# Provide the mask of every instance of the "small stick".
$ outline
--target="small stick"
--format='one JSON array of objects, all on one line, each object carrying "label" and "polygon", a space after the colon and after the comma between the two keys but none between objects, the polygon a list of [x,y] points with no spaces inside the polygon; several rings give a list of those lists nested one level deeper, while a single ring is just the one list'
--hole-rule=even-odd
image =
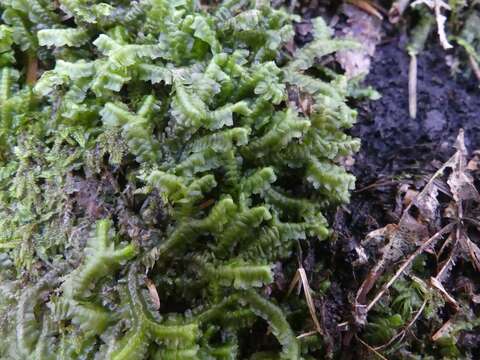
[{"label": "small stick", "polygon": [[313,320],[315,327],[317,331],[320,335],[323,335],[323,332],[321,328],[320,323],[318,319],[316,314],[315,307],[311,294],[311,290],[309,284],[306,273],[303,267],[300,267],[298,270],[301,280],[306,300],[312,320]]},{"label": "small stick", "polygon": [[410,55],[409,80],[408,89],[409,87],[409,113],[411,118],[415,120],[417,113],[417,55],[422,52],[430,32],[434,19],[430,14],[424,11],[421,15],[421,19],[412,31],[410,41],[407,47],[408,54]]},{"label": "small stick", "polygon": [[318,331],[314,330],[315,331],[311,331],[304,333],[301,334],[296,337],[297,339],[301,339],[307,337],[312,336],[318,333]]},{"label": "small stick", "polygon": [[386,180],[382,181],[380,180],[366,186],[357,190],[354,190],[355,193],[359,193],[364,192],[368,190],[383,186],[395,185],[399,182],[395,180]]},{"label": "small stick", "polygon": [[309,285],[306,273],[303,267],[301,265],[297,270],[287,292],[287,297],[290,295],[296,285],[299,284],[300,288],[303,287],[305,297],[309,311],[317,332],[322,335],[324,335],[321,327],[320,323],[316,314],[315,307],[311,294],[311,289]]},{"label": "small stick", "polygon": [[411,52],[410,56],[409,77],[408,76],[409,108],[409,114],[412,119],[416,119],[417,111],[417,58],[415,54]]}]

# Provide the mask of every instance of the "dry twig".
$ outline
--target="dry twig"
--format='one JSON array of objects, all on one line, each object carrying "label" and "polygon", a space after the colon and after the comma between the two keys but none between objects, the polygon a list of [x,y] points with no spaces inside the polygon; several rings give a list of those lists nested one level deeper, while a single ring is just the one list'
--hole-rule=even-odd
[{"label": "dry twig", "polygon": [[[300,266],[294,276],[287,292],[287,297],[291,293],[294,287],[298,284],[303,288],[307,304],[312,320],[314,323],[316,330],[319,334],[323,335],[323,332],[320,323],[316,314],[315,306],[311,295],[311,291],[305,270],[302,266]],[[301,335],[308,336],[303,334]]]},{"label": "dry twig", "polygon": [[409,114],[412,119],[415,119],[417,114],[417,58],[415,54],[410,54],[409,76],[408,77],[409,110]]}]

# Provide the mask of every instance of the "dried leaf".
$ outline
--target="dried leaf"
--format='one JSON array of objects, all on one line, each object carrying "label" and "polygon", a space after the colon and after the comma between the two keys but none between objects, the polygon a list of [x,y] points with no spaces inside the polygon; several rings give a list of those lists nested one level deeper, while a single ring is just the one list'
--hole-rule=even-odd
[{"label": "dried leaf", "polygon": [[381,20],[374,16],[370,15],[354,6],[347,4],[343,6],[343,13],[348,16],[347,25],[343,30],[344,37],[353,39],[358,41],[362,46],[358,49],[339,51],[336,55],[336,59],[345,71],[347,77],[352,78],[363,74],[364,75],[368,73],[370,68],[371,58],[374,55],[376,46],[381,41]]},{"label": "dried leaf", "polygon": [[[417,203],[419,201],[417,197],[417,195],[420,193],[417,191],[412,189],[408,189],[405,193],[403,200],[403,205],[405,206],[409,206],[412,202],[413,200],[417,199]],[[438,205],[437,206],[438,208]]]},{"label": "dried leaf", "polygon": [[[444,287],[459,257],[469,260],[476,270],[480,272],[480,246],[468,236],[473,236],[474,232],[467,232],[466,223],[479,227],[478,212],[480,205],[480,197],[470,172],[477,168],[472,162],[467,163],[467,151],[464,140],[464,133],[460,130],[455,146],[457,151],[431,178],[420,193],[410,195],[410,199],[404,200],[406,207],[397,225],[390,225],[372,232],[365,238],[364,243],[386,242],[381,258],[369,273],[358,290],[354,305],[354,320],[357,325],[366,325],[368,313],[389,290],[398,279],[408,272],[414,260],[422,253],[427,251],[436,256],[438,261],[443,260],[439,265],[440,269],[435,277],[430,277],[431,288],[436,290],[446,302],[454,308],[459,316],[470,308],[456,298]],[[431,338],[436,341],[450,333],[459,321],[448,320]],[[371,301],[367,302],[367,296],[378,280],[384,277],[388,274],[388,279],[377,292]],[[378,350],[386,348],[405,335],[405,331],[400,331],[383,345],[373,349]],[[480,296],[475,294],[473,286],[466,290],[472,303],[480,303]],[[390,270],[401,258],[405,259],[392,275]],[[423,300],[436,302],[437,296],[428,296]],[[439,196],[439,192],[448,195],[446,204]],[[444,235],[449,235],[441,246],[436,246]],[[441,225],[442,229],[429,237],[429,233]],[[413,207],[417,207],[419,215],[414,217]],[[452,170],[447,178],[446,169]],[[420,312],[416,313],[413,322],[417,319]],[[409,188],[401,190],[406,194]],[[423,289],[422,294],[430,293]],[[420,278],[418,283],[424,283]]]},{"label": "dried leaf", "polygon": [[150,297],[153,303],[156,310],[159,310],[160,308],[160,299],[155,285],[151,279],[147,278],[145,280],[149,293]]},{"label": "dried leaf", "polygon": [[365,251],[365,250],[362,246],[358,245],[355,245],[354,250],[357,255],[357,259],[353,262],[353,265],[356,266],[366,265],[368,262],[368,256]]},{"label": "dried leaf", "polygon": [[[400,221],[399,225],[394,225],[390,224],[383,228],[371,232],[367,237],[366,242],[371,241],[375,238],[383,238],[387,243],[382,250],[382,256],[373,269],[369,273],[357,292],[356,301],[356,305],[365,304],[367,295],[373,287],[378,278],[383,274],[384,270],[410,252],[411,250],[419,241],[428,237],[428,230],[425,225],[419,223],[412,217],[408,213],[404,213]],[[360,319],[362,318],[361,314],[355,315]]]},{"label": "dried leaf", "polygon": [[399,230],[396,236],[403,241],[401,243],[404,249],[411,247],[413,245],[419,244],[429,237],[428,227],[425,224],[421,223],[407,212],[404,212],[400,220],[399,225]]},{"label": "dried leaf", "polygon": [[439,216],[439,202],[437,198],[438,196],[438,189],[436,185],[432,181],[432,184],[426,192],[422,191],[412,202],[419,210],[423,218],[428,221],[432,221]]},{"label": "dried leaf", "polygon": [[454,171],[450,176],[447,182],[448,182],[454,198],[456,202],[470,200],[480,201],[480,195],[474,185],[472,176],[466,172],[468,170],[465,168],[458,171]]}]

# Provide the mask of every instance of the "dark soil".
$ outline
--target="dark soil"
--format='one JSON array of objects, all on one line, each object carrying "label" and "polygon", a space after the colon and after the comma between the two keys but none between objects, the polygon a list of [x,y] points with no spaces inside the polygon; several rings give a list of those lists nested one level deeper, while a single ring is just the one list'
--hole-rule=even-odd
[{"label": "dark soil", "polygon": [[[437,45],[431,46],[418,56],[418,114],[416,119],[410,119],[408,111],[408,72],[410,59],[405,50],[405,45],[401,36],[397,36],[391,40],[377,47],[370,73],[366,80],[367,85],[373,86],[382,96],[381,100],[368,102],[360,106],[359,120],[352,132],[362,140],[362,148],[356,159],[354,171],[358,179],[358,189],[383,176],[397,176],[403,174],[420,173],[434,160],[444,161],[454,152],[452,146],[460,128],[465,128],[466,144],[470,150],[480,149],[480,90],[478,82],[472,75],[470,79],[461,78],[461,76],[453,77],[445,59],[446,52]],[[436,39],[431,39],[431,43],[437,44]]]},{"label": "dark soil", "polygon": [[462,127],[465,131],[466,144],[470,151],[480,149],[480,88],[477,80],[473,77],[466,79],[460,76],[454,77],[445,59],[446,53],[437,43],[436,39],[432,39],[432,45],[418,56],[418,113],[416,119],[410,119],[408,109],[408,81],[409,57],[405,50],[404,38],[398,34],[389,40],[378,46],[372,64],[366,83],[381,93],[382,99],[365,102],[358,105],[359,113],[358,122],[352,130],[353,134],[362,139],[362,148],[355,158],[355,164],[352,170],[357,178],[356,190],[352,195],[352,200],[347,209],[348,215],[346,221],[348,230],[358,242],[370,231],[398,220],[399,211],[398,206],[397,191],[402,184],[410,183],[412,188],[422,188],[424,179],[430,177],[439,165],[448,159],[456,151],[453,147],[456,136]]},{"label": "dark soil", "polygon": [[[371,86],[383,96],[378,101],[366,101],[355,105],[359,112],[358,121],[351,133],[362,140],[362,148],[355,158],[355,164],[351,170],[357,178],[356,191],[352,192],[351,202],[330,215],[337,242],[324,244],[315,252],[317,257],[322,259],[331,273],[331,286],[321,304],[316,304],[317,310],[321,315],[324,327],[332,338],[340,359],[369,358],[371,354],[364,354],[365,346],[357,344],[349,331],[343,332],[337,327],[338,323],[351,319],[353,310],[352,301],[357,290],[378,256],[378,252],[369,254],[369,264],[354,264],[358,259],[357,247],[368,233],[389,224],[396,224],[401,216],[403,195],[401,188],[422,189],[428,179],[455,151],[453,146],[460,129],[465,129],[465,141],[470,152],[480,149],[480,88],[477,79],[468,73],[468,65],[463,64],[458,74],[454,75],[446,60],[448,53],[441,48],[434,33],[427,47],[418,57],[417,119],[410,119],[408,107],[408,76],[410,59],[405,49],[407,38],[401,30],[395,29],[385,21],[383,42],[377,47],[365,85]],[[308,19],[319,14],[330,20],[336,14],[340,16],[339,27],[343,26],[343,18],[337,7],[321,6],[321,1],[309,1],[300,7],[303,18]],[[309,41],[309,36],[302,33],[301,22],[297,28],[296,43],[300,46]],[[314,278],[311,285],[317,285]]]},{"label": "dark soil", "polygon": [[[454,77],[445,59],[446,52],[437,45],[431,45],[418,58],[418,113],[416,119],[410,119],[408,109],[408,72],[410,59],[406,52],[403,37],[397,34],[377,47],[366,83],[381,93],[382,99],[356,104],[359,111],[358,122],[351,132],[362,140],[362,148],[356,156],[352,171],[357,177],[357,190],[353,193],[350,204],[338,210],[333,223],[337,238],[335,258],[331,262],[338,282],[333,289],[342,289],[340,295],[331,292],[326,304],[332,306],[332,313],[345,320],[349,317],[349,302],[364,278],[368,267],[356,267],[352,265],[358,258],[355,248],[368,233],[390,223],[397,223],[402,210],[402,197],[398,190],[405,184],[414,189],[420,190],[438,167],[454,153],[454,142],[461,127],[465,130],[466,144],[470,151],[480,149],[480,89],[477,80],[473,78]],[[345,335],[340,352],[342,359],[350,359],[351,340]],[[430,43],[436,44],[435,38]]]}]

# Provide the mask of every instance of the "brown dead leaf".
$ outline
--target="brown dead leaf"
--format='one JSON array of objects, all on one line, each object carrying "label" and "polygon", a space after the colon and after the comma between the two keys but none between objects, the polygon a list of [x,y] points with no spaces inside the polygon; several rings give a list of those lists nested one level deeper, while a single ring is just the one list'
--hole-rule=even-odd
[{"label": "brown dead leaf", "polygon": [[452,172],[447,182],[448,182],[454,198],[456,202],[470,200],[480,201],[480,195],[474,185],[472,176],[468,173],[466,167],[465,168]]},{"label": "brown dead leaf", "polygon": [[402,239],[405,247],[410,247],[415,244],[419,244],[429,237],[428,228],[426,224],[421,223],[407,212],[405,212],[400,220],[399,225],[399,230],[396,236]]},{"label": "brown dead leaf", "polygon": [[412,202],[419,210],[423,218],[428,221],[432,221],[439,216],[438,209],[440,204],[437,198],[438,196],[438,188],[432,183],[428,190],[420,193],[418,195]]},{"label": "brown dead leaf", "polygon": [[405,193],[403,200],[403,204],[405,207],[410,205],[415,198],[416,198],[419,193],[418,191],[412,189],[408,189]]},{"label": "brown dead leaf", "polygon": [[353,266],[356,267],[360,266],[365,265],[368,263],[368,256],[365,251],[365,250],[362,246],[358,245],[355,245],[354,250],[357,256],[357,259],[353,262]]},{"label": "brown dead leaf", "polygon": [[367,234],[366,238],[361,242],[364,246],[373,244],[377,245],[386,243],[388,238],[389,240],[397,230],[398,226],[395,224],[388,224],[388,225],[382,228],[374,230]]},{"label": "brown dead leaf", "polygon": [[[407,271],[415,258],[423,252],[435,253],[435,246],[444,235],[450,233],[458,225],[455,221],[448,224],[431,236],[429,236],[429,228],[425,222],[430,223],[435,222],[440,216],[440,204],[438,198],[439,190],[438,179],[443,176],[447,167],[459,172],[465,169],[466,150],[464,144],[463,132],[460,132],[456,145],[457,151],[431,178],[422,190],[409,202],[396,226],[390,225],[372,232],[366,237],[365,242],[379,241],[383,240],[386,244],[382,251],[382,256],[369,273],[357,292],[355,303],[356,314],[354,316],[360,323],[366,322],[366,314],[378,301],[388,289],[403,273]],[[385,270],[403,258],[406,259],[391,278],[368,304],[366,308],[364,308],[368,294]],[[455,263],[454,251],[439,272],[440,277],[433,280],[433,284],[452,304],[456,304],[455,300],[448,294],[441,283]],[[448,182],[450,186],[452,182],[458,189],[450,189],[459,198],[471,194],[463,190],[468,182],[469,178],[456,174],[452,181]],[[480,262],[480,249],[472,242],[464,241],[472,256]],[[413,205],[418,209],[421,216],[417,219],[410,214]]]},{"label": "brown dead leaf", "polygon": [[464,133],[462,129],[457,138],[455,146],[457,149],[457,153],[453,156],[456,160],[455,164],[452,167],[453,171],[449,177],[447,182],[452,192],[454,199],[459,207],[461,207],[460,201],[473,200],[480,201],[480,195],[474,186],[473,179],[469,172],[467,164],[467,155],[468,155],[464,139]]},{"label": "brown dead leaf", "polygon": [[371,302],[367,306],[366,310],[369,312],[378,301],[393,284],[411,265],[414,259],[428,248],[434,245],[444,234],[450,232],[454,224],[450,223],[443,228],[438,232],[428,239],[422,243],[420,247],[406,259],[396,272],[377,294]]},{"label": "brown dead leaf", "polygon": [[451,218],[451,219],[459,217],[458,216],[458,209],[456,204],[454,203],[456,202],[450,202],[445,208],[443,212],[443,217],[447,218]]},{"label": "brown dead leaf", "polygon": [[347,38],[356,40],[363,46],[357,49],[340,51],[336,53],[336,59],[345,71],[346,77],[352,78],[369,72],[371,61],[371,57],[374,55],[376,46],[381,41],[381,25],[382,21],[376,17],[369,14],[352,5],[344,4],[341,11],[348,17],[347,24],[342,30],[341,36]]},{"label": "brown dead leaf", "polygon": [[155,285],[151,279],[147,278],[145,280],[149,293],[150,297],[154,305],[154,308],[157,310],[161,309],[160,308],[160,299]]}]

